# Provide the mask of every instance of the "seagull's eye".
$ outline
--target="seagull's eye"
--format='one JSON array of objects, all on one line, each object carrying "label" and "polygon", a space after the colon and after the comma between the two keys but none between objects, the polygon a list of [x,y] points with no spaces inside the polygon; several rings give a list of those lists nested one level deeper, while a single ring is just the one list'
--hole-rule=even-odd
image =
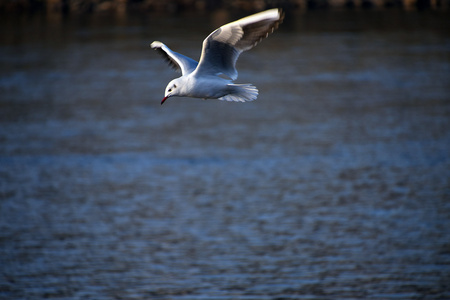
[{"label": "seagull's eye", "polygon": [[172,90],[173,90],[178,86],[174,85],[169,89],[168,88],[168,92],[172,92]]}]

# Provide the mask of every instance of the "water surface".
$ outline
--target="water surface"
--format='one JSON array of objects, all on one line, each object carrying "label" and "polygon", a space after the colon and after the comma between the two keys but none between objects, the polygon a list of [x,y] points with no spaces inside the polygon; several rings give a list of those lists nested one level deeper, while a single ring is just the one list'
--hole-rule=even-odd
[{"label": "water surface", "polygon": [[239,83],[251,82],[261,90],[257,102],[235,103],[171,97],[161,108],[160,104],[166,84],[176,75],[148,45],[152,40],[161,40],[177,51],[198,59],[201,41],[212,29],[234,18],[225,14],[162,16],[27,16],[3,18],[0,52],[0,299],[439,299],[450,298],[450,117],[450,42],[448,14],[431,12],[312,12],[289,16],[282,28],[238,60]]}]

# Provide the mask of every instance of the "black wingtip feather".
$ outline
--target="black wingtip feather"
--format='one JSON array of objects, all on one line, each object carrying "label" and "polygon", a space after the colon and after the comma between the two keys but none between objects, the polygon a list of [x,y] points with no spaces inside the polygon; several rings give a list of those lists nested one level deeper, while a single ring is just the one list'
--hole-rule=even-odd
[{"label": "black wingtip feather", "polygon": [[179,65],[163,50],[162,51],[161,47],[151,47],[160,55],[161,55],[171,68],[180,73],[181,73],[181,69]]},{"label": "black wingtip feather", "polygon": [[[284,18],[284,12],[280,7],[278,10],[279,17],[276,21],[269,22],[266,20],[261,20],[261,21],[249,24],[243,28],[244,32],[244,36],[236,44],[246,50],[255,46],[259,43],[265,38],[266,38],[277,29],[282,22]],[[254,35],[253,40],[249,45],[245,43],[250,41],[246,38],[249,35]]]}]

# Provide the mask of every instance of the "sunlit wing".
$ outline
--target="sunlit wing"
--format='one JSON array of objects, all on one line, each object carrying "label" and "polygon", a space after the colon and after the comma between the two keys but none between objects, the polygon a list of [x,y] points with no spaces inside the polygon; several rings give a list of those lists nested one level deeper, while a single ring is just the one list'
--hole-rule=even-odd
[{"label": "sunlit wing", "polygon": [[237,78],[238,74],[235,65],[238,58],[241,53],[252,48],[276,29],[283,19],[282,11],[278,9],[273,9],[249,16],[223,26],[212,32],[203,42],[202,52],[199,64],[196,70],[196,75],[214,75],[223,74],[234,80]]}]

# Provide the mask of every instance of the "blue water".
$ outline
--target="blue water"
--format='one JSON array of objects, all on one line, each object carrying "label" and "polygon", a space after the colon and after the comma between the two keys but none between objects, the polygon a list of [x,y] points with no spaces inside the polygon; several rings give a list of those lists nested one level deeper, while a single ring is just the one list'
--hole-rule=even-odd
[{"label": "blue water", "polygon": [[210,16],[181,15],[177,17],[147,16],[97,16],[58,18],[48,16],[10,17],[3,20],[0,56],[0,299],[450,299],[450,97],[450,26],[445,14],[418,12],[316,12],[291,16],[277,32],[238,59],[239,83],[252,83],[261,90],[257,102],[234,103],[173,97],[160,107],[165,86],[176,75],[148,45],[152,40],[162,40],[175,50],[197,59],[202,39],[217,26]]}]

